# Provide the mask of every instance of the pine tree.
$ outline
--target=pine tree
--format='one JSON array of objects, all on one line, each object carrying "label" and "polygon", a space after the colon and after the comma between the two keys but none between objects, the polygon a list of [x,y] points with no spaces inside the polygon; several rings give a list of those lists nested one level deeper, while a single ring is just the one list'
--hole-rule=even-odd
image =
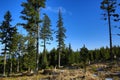
[{"label": "pine tree", "polygon": [[48,65],[46,53],[46,44],[50,44],[49,41],[52,40],[53,40],[52,33],[52,29],[50,28],[51,24],[51,22],[49,18],[45,13],[44,16],[43,20],[43,24],[42,28],[41,26],[40,37],[43,41],[42,41],[44,49],[43,50],[43,57],[42,55],[43,59],[42,57],[43,62],[42,60],[42,65],[44,65],[44,68]]},{"label": "pine tree", "polygon": [[6,56],[9,51],[10,53],[11,42],[12,44],[11,40],[11,36],[14,32],[14,28],[12,28],[10,22],[12,21],[11,17],[11,13],[8,11],[7,11],[4,16],[4,19],[0,27],[0,34],[1,32],[0,40],[3,45],[4,45],[4,48],[1,50],[3,50],[4,58],[4,63],[3,76],[6,76],[6,72],[5,74],[6,70]]},{"label": "pine tree", "polygon": [[116,17],[119,16],[115,14],[116,8],[116,2],[117,4],[116,0],[103,0],[101,3],[101,4],[100,8],[104,11],[105,11],[103,15],[104,16],[104,20],[108,20],[109,34],[110,50],[111,60],[113,59],[112,48],[112,31],[111,26],[112,28],[111,18],[112,16]]},{"label": "pine tree", "polygon": [[[22,12],[20,12],[24,15],[21,16],[22,19],[27,21],[26,25],[25,23],[22,23],[22,24],[24,27],[28,32],[30,36],[31,37],[33,38],[31,39],[36,39],[36,41],[35,42],[36,42],[36,48],[37,46],[36,53],[36,71],[38,71],[38,61],[39,57],[38,59],[39,49],[39,33],[40,25],[39,27],[40,19],[40,8],[45,7],[45,1],[47,0],[27,0],[27,2],[23,2],[22,5],[24,8]],[[34,46],[35,44],[35,43],[33,45],[30,46]]]},{"label": "pine tree", "polygon": [[58,18],[57,25],[57,29],[58,27],[56,38],[57,38],[58,46],[58,67],[60,67],[60,57],[62,50],[62,48],[66,45],[64,44],[64,40],[66,37],[65,33],[66,31],[66,30],[63,26],[63,20],[61,11],[59,10]]}]

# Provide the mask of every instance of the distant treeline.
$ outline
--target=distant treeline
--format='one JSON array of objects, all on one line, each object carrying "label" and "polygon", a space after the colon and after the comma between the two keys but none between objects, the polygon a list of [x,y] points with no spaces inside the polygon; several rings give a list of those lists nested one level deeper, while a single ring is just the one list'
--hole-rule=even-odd
[{"label": "distant treeline", "polygon": [[[88,50],[84,45],[80,50],[74,51],[72,49],[70,45],[69,47],[65,47],[61,53],[61,66],[72,66],[73,64],[76,65],[82,66],[84,61],[85,63],[86,61],[86,64],[96,63],[109,61],[111,60],[110,57],[110,50],[107,46],[106,48],[102,47],[103,48],[92,50]],[[35,68],[35,63],[34,56],[29,59],[28,58],[29,55],[27,53],[23,52],[23,54],[22,52],[20,56],[19,54],[19,58],[17,54],[13,54],[12,58],[9,58],[9,54],[7,55],[6,72],[10,73],[10,68],[11,62],[12,60],[12,71],[15,72],[19,71],[19,72],[30,70],[34,70]],[[57,68],[58,60],[58,50],[54,48],[50,51],[48,51],[46,50],[47,59],[46,64],[43,64],[42,61],[43,61],[42,59],[43,53],[40,53],[39,56],[39,69],[48,68],[54,68],[56,66]],[[114,46],[113,49],[114,58],[115,62],[116,60],[118,61],[120,57],[120,46]],[[2,72],[3,70],[3,65],[4,67],[3,62],[5,60],[1,59],[0,62],[1,63],[0,66],[0,73],[4,73]],[[18,69],[19,67],[19,70]]]}]

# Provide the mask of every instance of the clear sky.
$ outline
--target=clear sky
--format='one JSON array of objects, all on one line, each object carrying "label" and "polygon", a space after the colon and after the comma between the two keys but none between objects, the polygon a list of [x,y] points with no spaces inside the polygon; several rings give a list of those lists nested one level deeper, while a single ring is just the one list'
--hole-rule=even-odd
[{"label": "clear sky", "polygon": [[[58,19],[58,11],[59,7],[62,11],[62,15],[63,17],[64,27],[65,27],[67,31],[66,34],[67,38],[65,40],[65,44],[68,46],[69,43],[71,43],[73,49],[75,50],[79,49],[85,44],[88,49],[92,49],[109,46],[109,41],[108,30],[107,21],[102,20],[103,18],[103,16],[101,15],[103,11],[100,8],[100,4],[102,0],[47,0],[46,3],[46,7],[45,9],[41,9],[41,19],[43,14],[44,13],[45,13],[49,16],[51,20],[51,24],[53,29],[56,29],[56,23]],[[21,14],[20,13],[23,8],[20,6],[22,1],[23,2],[27,0],[0,0],[0,22],[2,22],[4,14],[8,10],[12,13],[12,17],[13,21],[12,20],[12,25],[14,25],[19,22],[21,22],[23,21],[19,18]],[[113,35],[113,45],[119,45],[120,43],[120,36]],[[48,45],[47,48],[50,49],[54,47],[57,47],[56,38],[53,39],[55,40],[51,42],[51,45]],[[113,27],[112,26],[112,30],[113,34],[120,33],[120,30],[118,30]],[[19,32],[24,34],[26,32],[21,28],[19,28]],[[55,37],[55,34],[54,35]]]}]

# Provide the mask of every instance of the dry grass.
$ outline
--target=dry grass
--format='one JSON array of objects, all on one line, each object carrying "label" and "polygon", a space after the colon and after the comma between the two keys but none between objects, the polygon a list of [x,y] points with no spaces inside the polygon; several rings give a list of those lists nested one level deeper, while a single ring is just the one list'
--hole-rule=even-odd
[{"label": "dry grass", "polygon": [[12,77],[0,78],[0,80],[40,80],[40,78],[46,78],[47,76],[39,74],[39,75],[28,76],[16,77]]},{"label": "dry grass", "polygon": [[[60,69],[56,70],[57,72],[56,71],[57,75],[50,75],[52,74],[48,75],[45,75],[41,74],[42,72],[39,73],[39,75],[26,76],[18,77],[12,77],[0,78],[0,80],[40,80],[42,77],[42,79],[45,78],[49,78],[51,80],[68,80],[73,79],[77,77],[83,77],[81,76],[86,75],[84,74],[82,69],[77,69],[65,70],[67,69],[63,70],[58,70]],[[87,66],[86,79],[87,80],[101,80],[101,77],[94,77],[93,75],[96,71],[97,68],[101,67],[105,68],[103,67],[109,66],[105,64],[96,64],[98,65],[94,64],[90,66]],[[119,66],[115,67],[112,67],[110,71],[112,72],[116,71],[120,71],[120,66],[118,67]],[[116,78],[115,76],[115,80],[118,80],[117,76]],[[81,80],[80,78],[79,80]]]}]

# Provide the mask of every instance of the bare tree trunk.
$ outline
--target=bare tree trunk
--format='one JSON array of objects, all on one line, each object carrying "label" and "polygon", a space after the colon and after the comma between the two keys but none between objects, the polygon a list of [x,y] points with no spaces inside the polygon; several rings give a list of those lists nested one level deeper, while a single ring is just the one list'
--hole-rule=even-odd
[{"label": "bare tree trunk", "polygon": [[11,63],[10,64],[10,75],[12,72],[12,65],[13,67],[12,60],[12,54],[10,54]]},{"label": "bare tree trunk", "polygon": [[12,60],[11,58],[10,69],[10,73],[12,73]]},{"label": "bare tree trunk", "polygon": [[5,74],[6,70],[6,51],[4,54],[4,67],[3,76],[6,76],[6,72]]},{"label": "bare tree trunk", "polygon": [[[109,34],[110,46],[110,56],[111,60],[113,60],[112,47],[112,36],[111,23],[111,19],[110,15],[111,17],[110,12],[109,9],[107,13],[108,13],[108,22],[109,30]],[[111,6],[109,4],[108,2],[108,6]]]},{"label": "bare tree trunk", "polygon": [[46,44],[45,46],[46,40],[44,38],[44,57],[46,57]]},{"label": "bare tree trunk", "polygon": [[59,47],[58,54],[58,68],[60,68],[60,64],[61,66],[60,62],[61,63],[60,59],[61,59],[60,53],[61,55],[61,49]]}]

